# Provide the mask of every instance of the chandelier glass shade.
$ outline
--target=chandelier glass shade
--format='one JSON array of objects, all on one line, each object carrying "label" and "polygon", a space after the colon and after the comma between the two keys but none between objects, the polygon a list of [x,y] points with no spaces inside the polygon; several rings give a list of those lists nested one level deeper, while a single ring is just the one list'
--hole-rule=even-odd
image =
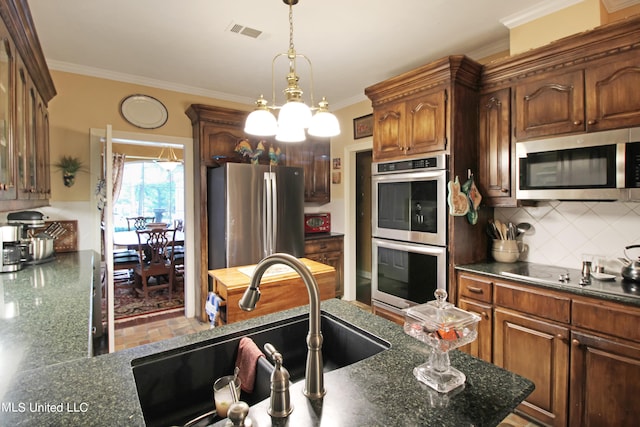
[{"label": "chandelier glass shade", "polygon": [[162,148],[159,157],[153,161],[159,166],[167,171],[172,171],[179,165],[183,163],[176,155],[172,147],[168,146]]},{"label": "chandelier glass shade", "polygon": [[[272,103],[270,104],[264,98],[262,94],[256,102],[256,109],[247,116],[244,131],[248,134],[259,136],[275,136],[276,140],[282,142],[300,142],[306,139],[305,129],[308,129],[308,134],[319,137],[333,137],[340,133],[339,123],[335,115],[329,112],[328,103],[324,97],[317,107],[313,105],[314,101],[313,86],[313,71],[311,62],[306,56],[296,53],[293,43],[293,5],[297,4],[298,0],[283,0],[289,7],[289,48],[287,53],[276,54],[272,62]],[[286,102],[282,105],[276,105],[276,88],[274,74],[276,60],[285,56],[289,62],[289,71],[286,77],[287,85],[284,91]],[[308,64],[310,72],[310,108],[303,100],[303,92],[299,85],[299,78],[296,72],[297,59],[304,59]],[[277,120],[273,111],[278,111]]]}]

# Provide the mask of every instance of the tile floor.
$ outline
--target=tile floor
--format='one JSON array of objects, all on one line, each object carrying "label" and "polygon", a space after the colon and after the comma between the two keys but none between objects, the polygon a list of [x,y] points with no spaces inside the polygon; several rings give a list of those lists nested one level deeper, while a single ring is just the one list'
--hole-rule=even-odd
[{"label": "tile floor", "polygon": [[[116,327],[115,334],[115,345],[116,351],[145,344],[209,329],[209,323],[202,323],[198,320],[194,318],[186,318],[179,312],[175,312],[161,317],[157,320],[152,319],[154,318],[141,319],[135,324],[131,324],[120,327]],[[538,425],[527,420],[515,414],[511,414],[500,423],[498,427],[537,427]],[[354,302],[355,305],[365,310],[370,311],[370,307],[365,304]]]}]

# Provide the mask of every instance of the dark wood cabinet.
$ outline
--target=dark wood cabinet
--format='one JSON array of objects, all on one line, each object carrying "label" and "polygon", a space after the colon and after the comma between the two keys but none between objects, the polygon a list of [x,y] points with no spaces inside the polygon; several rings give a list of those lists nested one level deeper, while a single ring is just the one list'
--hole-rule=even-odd
[{"label": "dark wood cabinet", "polygon": [[447,91],[443,88],[438,89],[400,102],[391,102],[374,109],[374,123],[373,152],[375,161],[394,159],[446,149],[446,111]]},{"label": "dark wood cabinet", "polygon": [[640,411],[637,401],[640,389],[640,344],[626,341],[608,339],[597,335],[578,332],[571,332],[571,382],[569,406],[569,426],[637,426]]},{"label": "dark wood cabinet", "polygon": [[569,351],[569,327],[554,322],[543,320],[501,308],[495,308],[495,330],[494,363],[498,366],[527,378],[535,383],[536,388],[518,408],[522,412],[548,425],[559,426],[566,426],[566,408],[568,397]]},{"label": "dark wood cabinet", "polygon": [[478,325],[478,335],[476,340],[469,344],[459,349],[488,362],[493,362],[493,307],[492,303],[493,281],[485,277],[458,272],[457,279],[459,300],[457,305],[461,308],[479,315],[481,319]]},{"label": "dark wood cabinet", "polygon": [[305,257],[314,261],[334,267],[336,271],[335,296],[341,298],[344,293],[344,249],[343,236],[329,235],[325,237],[316,237],[305,239]]},{"label": "dark wood cabinet", "polygon": [[[546,425],[557,426],[608,425],[632,426],[640,416],[640,407],[633,402],[640,389],[640,360],[640,307],[528,285],[487,275],[458,271],[459,306],[493,322],[491,328],[479,323],[477,342],[460,349],[532,380],[536,386],[534,392],[518,407],[518,411]],[[487,346],[490,341],[490,336],[493,340],[492,355],[488,356]]]},{"label": "dark wood cabinet", "polygon": [[583,69],[573,71],[550,74],[524,81],[514,86],[515,132],[516,140],[522,140],[551,135],[581,132],[585,131],[584,108],[584,78]]},{"label": "dark wood cabinet", "polygon": [[479,148],[478,185],[483,198],[483,203],[488,206],[516,206],[515,191],[512,172],[513,154],[511,148],[511,128],[510,123],[511,107],[511,92],[508,87],[497,91],[482,95],[479,102]]},{"label": "dark wood cabinet", "polygon": [[302,167],[304,171],[305,187],[305,203],[324,204],[331,202],[331,169],[330,140],[327,138],[316,138],[308,137],[306,141],[299,143],[290,144],[286,146],[285,163],[288,166]]},{"label": "dark wood cabinet", "polygon": [[33,30],[34,26],[26,2],[12,0],[0,3],[0,41],[1,45],[0,64],[0,109],[3,113],[2,121],[3,126],[0,132],[0,210],[4,211],[33,208],[48,205],[51,191],[50,182],[49,129],[48,103],[56,94],[54,86],[37,38]]},{"label": "dark wood cabinet", "polygon": [[640,96],[637,89],[640,85],[640,51],[631,51],[613,56],[608,58],[599,65],[586,68],[585,73],[586,97],[586,108],[587,130],[594,131],[640,126]]}]

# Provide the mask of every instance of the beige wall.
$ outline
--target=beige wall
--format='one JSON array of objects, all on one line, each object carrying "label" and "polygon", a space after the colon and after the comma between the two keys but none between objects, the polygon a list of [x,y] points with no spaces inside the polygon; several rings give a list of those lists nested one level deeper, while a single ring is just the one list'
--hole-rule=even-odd
[{"label": "beige wall", "polygon": [[558,39],[594,28],[601,25],[601,8],[599,0],[586,0],[575,5],[569,7],[547,16],[535,20],[514,28],[510,30],[510,51],[511,55],[523,52],[533,48],[540,47]]},{"label": "beige wall", "polygon": [[[190,104],[198,103],[239,109],[250,110],[251,106],[210,98],[87,76],[51,70],[57,94],[49,104],[51,152],[50,153],[51,164],[56,163],[61,156],[70,155],[78,157],[88,166],[89,162],[89,128],[104,128],[110,123],[115,131],[146,133],[167,136],[192,138],[192,131],[190,121],[185,113]],[[140,93],[153,96],[162,102],[168,109],[168,119],[166,124],[158,129],[144,130],[127,123],[119,113],[119,106],[122,99],[129,95]],[[83,171],[79,174],[73,187],[64,187],[60,172],[52,168],[52,202],[69,201],[89,201],[94,189],[89,188],[89,179],[83,179]]]}]

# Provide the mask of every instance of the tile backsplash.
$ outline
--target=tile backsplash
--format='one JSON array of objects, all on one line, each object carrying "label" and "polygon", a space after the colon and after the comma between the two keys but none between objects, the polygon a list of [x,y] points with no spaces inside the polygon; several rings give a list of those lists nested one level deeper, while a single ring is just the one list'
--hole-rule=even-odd
[{"label": "tile backsplash", "polygon": [[[589,254],[603,256],[607,259],[606,271],[619,275],[622,264],[618,261],[618,257],[624,257],[624,247],[634,244],[640,244],[640,203],[610,202],[576,202],[544,201],[533,207],[509,208],[495,208],[495,218],[501,221],[514,223],[529,222],[533,228],[522,237],[527,249],[521,254],[521,260],[535,263],[580,269],[583,254]],[[629,250],[630,256],[637,257],[640,253],[640,248]]]}]

